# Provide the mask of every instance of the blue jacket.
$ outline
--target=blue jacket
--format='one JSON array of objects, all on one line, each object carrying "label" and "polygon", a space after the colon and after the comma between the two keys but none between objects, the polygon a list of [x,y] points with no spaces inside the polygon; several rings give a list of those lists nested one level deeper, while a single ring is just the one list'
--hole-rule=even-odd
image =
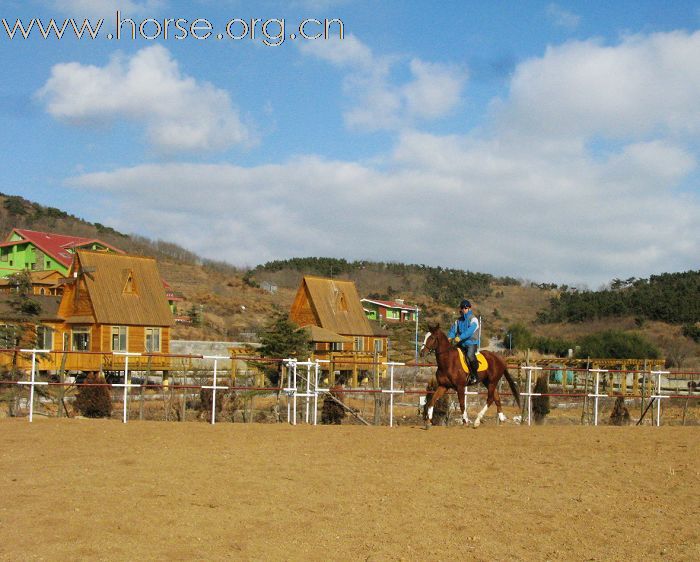
[{"label": "blue jacket", "polygon": [[466,315],[461,314],[459,318],[452,326],[449,332],[448,337],[451,339],[458,336],[460,339],[459,346],[474,345],[478,345],[478,334],[479,322],[470,309]]}]

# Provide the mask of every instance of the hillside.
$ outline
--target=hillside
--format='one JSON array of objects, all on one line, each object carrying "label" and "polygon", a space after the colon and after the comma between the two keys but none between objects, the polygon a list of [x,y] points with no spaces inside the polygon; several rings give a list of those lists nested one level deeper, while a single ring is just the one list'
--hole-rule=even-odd
[{"label": "hillside", "polygon": [[[496,277],[489,274],[416,265],[362,261],[357,262],[328,258],[301,258],[272,262],[247,270],[225,263],[201,259],[193,252],[166,241],[154,241],[132,234],[121,233],[103,225],[90,223],[57,209],[36,204],[19,197],[0,194],[0,230],[4,237],[14,226],[101,239],[130,253],[153,256],[158,260],[161,273],[171,286],[186,298],[179,311],[198,320],[194,325],[177,325],[174,330],[175,339],[242,340],[254,338],[268,322],[275,310],[289,310],[299,283],[304,273],[354,280],[361,295],[381,299],[401,298],[421,308],[419,331],[424,332],[428,322],[438,322],[445,328],[455,320],[458,300],[468,296],[482,319],[483,329],[482,341],[487,342],[493,337],[501,338],[515,324],[526,326],[537,337],[574,339],[605,330],[616,329],[641,334],[661,348],[663,355],[681,358],[683,365],[700,365],[700,344],[683,332],[697,326],[700,294],[693,291],[698,278],[698,272],[653,277],[650,281],[643,280],[615,283],[606,291],[576,293],[569,288]],[[411,359],[414,353],[415,325],[388,325],[395,359]],[[656,302],[646,317],[644,306],[633,307],[648,298]],[[631,303],[629,308],[605,307],[610,301]],[[265,282],[277,285],[276,293],[264,291]],[[569,311],[579,311],[583,302],[586,315],[573,317]],[[664,304],[659,295],[665,295],[676,305]],[[673,318],[667,316],[670,308],[678,312]],[[650,316],[654,311],[662,311],[666,316]]]}]

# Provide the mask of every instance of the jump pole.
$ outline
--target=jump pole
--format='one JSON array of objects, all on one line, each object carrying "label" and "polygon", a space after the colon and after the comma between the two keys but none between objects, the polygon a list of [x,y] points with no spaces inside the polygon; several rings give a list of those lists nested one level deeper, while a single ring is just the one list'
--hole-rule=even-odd
[{"label": "jump pole", "polygon": [[382,390],[382,393],[388,393],[390,397],[389,420],[389,426],[393,428],[393,412],[394,394],[403,394],[404,391],[400,390],[394,390],[394,366],[402,366],[406,363],[396,362],[384,362],[381,364],[389,366],[390,374],[390,390]]},{"label": "jump pole", "polygon": [[212,389],[212,402],[211,425],[215,425],[216,399],[216,394],[217,390],[222,389],[228,389],[228,386],[217,386],[217,368],[218,360],[225,360],[230,359],[230,357],[220,356],[203,356],[203,359],[209,359],[214,360],[213,381],[213,386],[202,386],[203,389]]},{"label": "jump pole", "polygon": [[142,386],[129,383],[128,372],[129,356],[140,356],[140,353],[126,352],[111,352],[117,356],[125,356],[124,384],[116,383],[112,384],[112,386],[117,387],[124,387],[123,396],[123,423],[127,423],[127,404],[128,388]]},{"label": "jump pole", "polygon": [[532,410],[532,396],[541,396],[541,393],[532,393],[532,370],[542,370],[542,367],[534,366],[524,366],[523,369],[527,371],[527,393],[521,393],[521,395],[527,395],[528,414],[527,418],[528,422],[528,426],[531,426]]},{"label": "jump pole", "polygon": [[29,416],[29,422],[33,422],[33,413],[34,391],[36,385],[48,385],[48,382],[35,381],[36,365],[36,353],[50,353],[51,350],[38,350],[20,349],[20,352],[25,353],[32,353],[31,370],[31,376],[30,381],[18,381],[18,384],[23,385],[30,385]]}]

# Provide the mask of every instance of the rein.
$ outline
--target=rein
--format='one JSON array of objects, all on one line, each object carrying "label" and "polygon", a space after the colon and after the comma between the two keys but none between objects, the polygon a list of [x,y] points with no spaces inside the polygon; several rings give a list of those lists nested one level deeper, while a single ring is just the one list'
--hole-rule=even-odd
[{"label": "rein", "polygon": [[432,350],[436,356],[436,357],[441,354],[449,353],[452,348],[452,346],[447,341],[447,346],[444,346],[442,350],[437,349],[438,339],[439,338],[435,338],[436,345],[435,349]]}]

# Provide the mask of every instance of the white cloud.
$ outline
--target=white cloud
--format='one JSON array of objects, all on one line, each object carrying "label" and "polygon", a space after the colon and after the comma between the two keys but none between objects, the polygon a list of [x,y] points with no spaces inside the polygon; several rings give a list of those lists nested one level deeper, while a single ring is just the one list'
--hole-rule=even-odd
[{"label": "white cloud", "polygon": [[[134,224],[148,225],[150,236],[172,239],[205,255],[210,252],[212,235],[233,242],[216,248],[214,257],[251,265],[280,257],[324,255],[433,264],[558,282],[599,284],[615,276],[641,276],[650,271],[677,270],[697,258],[695,245],[687,241],[700,239],[700,204],[694,199],[674,196],[665,189],[639,188],[638,181],[650,175],[668,182],[666,167],[679,164],[688,172],[691,158],[669,146],[655,145],[633,147],[609,161],[597,163],[582,154],[555,160],[534,151],[512,151],[510,146],[458,137],[444,138],[418,133],[405,133],[400,140],[389,171],[366,165],[308,157],[281,164],[247,168],[230,165],[177,164],[140,166],[107,173],[86,174],[70,179],[69,186],[107,193],[122,217],[114,226],[129,231]],[[206,194],[192,198],[206,184]],[[182,216],[173,230],[173,216]]]},{"label": "white cloud", "polygon": [[496,105],[495,109],[508,128],[516,127],[530,133],[566,136],[587,136],[597,134],[619,138],[650,134],[659,131],[676,134],[697,134],[700,130],[700,56],[700,33],[677,32],[629,36],[617,46],[606,46],[598,41],[572,42],[548,49],[543,57],[534,58],[519,65],[512,80],[510,98],[503,104]]},{"label": "white cloud", "polygon": [[[697,189],[689,192],[687,183],[697,172],[698,111],[690,99],[697,91],[697,58],[688,54],[698,38],[693,34],[673,33],[623,39],[619,45],[606,47],[596,42],[568,43],[520,65],[514,74],[510,97],[493,106],[492,120],[474,131],[442,137],[403,126],[390,153],[376,155],[375,164],[328,160],[317,156],[298,157],[282,163],[253,167],[195,164],[146,165],[75,176],[67,185],[106,197],[118,216],[113,226],[125,231],[147,228],[146,235],[173,240],[208,256],[250,265],[277,258],[314,255],[424,263],[562,283],[599,285],[615,277],[645,277],[652,273],[697,268],[700,206]],[[383,80],[372,94],[376,107],[366,102],[353,108],[361,121],[381,105],[393,119],[409,116],[421,106],[429,116],[440,112],[430,104],[439,94],[417,86],[440,72],[422,61],[412,63],[409,83],[391,89],[381,60],[357,43],[341,55],[328,53],[361,82],[374,72]],[[212,237],[231,242],[212,250]],[[452,102],[436,102],[437,109]],[[666,83],[654,86],[654,77]]]},{"label": "white cloud", "polygon": [[246,145],[254,142],[253,135],[242,121],[227,92],[207,82],[200,82],[182,73],[177,62],[164,47],[157,45],[142,49],[130,58],[117,54],[103,67],[81,64],[76,62],[57,64],[52,69],[50,78],[37,94],[45,104],[46,109],[53,117],[75,124],[104,124],[123,119],[145,126],[149,142],[160,151],[166,152],[223,150],[235,145]]},{"label": "white cloud", "polygon": [[342,40],[314,41],[301,44],[300,48],[302,52],[324,60],[347,71],[344,83],[345,92],[355,105],[344,113],[346,125],[352,129],[367,131],[401,129],[410,127],[419,122],[441,118],[449,114],[460,103],[462,91],[467,79],[467,71],[453,65],[428,62],[415,58],[410,61],[409,68],[411,79],[403,84],[394,84],[390,77],[392,69],[401,62],[395,57],[375,55],[368,47],[353,35],[348,35]]},{"label": "white cloud", "polygon": [[580,22],[580,16],[577,15],[563,8],[555,3],[552,3],[547,6],[546,14],[555,26],[562,27],[571,30],[577,28]]}]

